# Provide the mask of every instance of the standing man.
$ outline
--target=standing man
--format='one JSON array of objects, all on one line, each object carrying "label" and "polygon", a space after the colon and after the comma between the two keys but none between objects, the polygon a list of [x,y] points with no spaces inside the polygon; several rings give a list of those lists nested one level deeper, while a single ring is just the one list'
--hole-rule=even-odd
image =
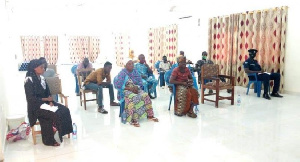
[{"label": "standing man", "polygon": [[[108,112],[104,109],[103,100],[103,88],[109,88],[110,102],[110,106],[119,106],[119,103],[114,102],[114,91],[113,86],[111,83],[111,77],[110,73],[112,68],[112,64],[110,62],[106,62],[104,65],[104,68],[100,68],[88,75],[84,82],[84,85],[86,89],[97,91],[97,96],[98,112],[102,113],[103,114],[107,114]],[[103,81],[106,79],[106,82]]]},{"label": "standing man", "polygon": [[140,74],[142,78],[144,88],[146,86],[148,86],[148,93],[151,99],[152,99],[156,98],[152,96],[151,93],[153,93],[155,90],[158,82],[153,75],[153,72],[149,66],[146,62],[145,57],[143,54],[141,54],[138,56],[139,62],[134,65],[134,67]]},{"label": "standing man", "polygon": [[170,61],[168,61],[166,56],[163,56],[163,61],[159,63],[159,71],[160,69],[159,73],[160,77],[159,75],[160,79],[160,87],[165,86],[165,82],[164,78],[165,72],[169,70],[171,68],[171,64]]},{"label": "standing man", "polygon": [[[280,82],[280,74],[278,73],[265,73],[264,71],[258,63],[257,60],[253,59],[256,57],[257,50],[255,49],[250,49],[248,50],[249,54],[249,57],[243,64],[245,72],[246,73],[257,73],[257,78],[258,80],[263,82],[264,86],[264,91],[263,98],[270,100],[271,99],[269,95],[268,94],[269,82],[270,80],[274,80],[274,84],[273,91],[271,95],[273,97],[284,97],[279,94],[278,94]],[[254,79],[250,77],[249,77],[249,79]]]}]

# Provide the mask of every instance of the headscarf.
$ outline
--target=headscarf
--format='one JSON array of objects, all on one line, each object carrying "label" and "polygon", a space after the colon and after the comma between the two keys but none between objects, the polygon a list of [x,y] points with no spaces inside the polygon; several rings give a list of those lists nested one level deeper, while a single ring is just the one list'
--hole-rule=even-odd
[{"label": "headscarf", "polygon": [[30,61],[28,65],[27,70],[26,76],[31,76],[36,75],[34,69],[39,66],[43,64],[43,62],[42,61],[37,59],[34,59]]},{"label": "headscarf", "polygon": [[[120,101],[124,100],[124,93],[123,93],[126,83],[129,80],[127,79],[131,79],[135,85],[142,87],[142,85],[143,85],[141,76],[137,70],[135,69],[134,68],[132,72],[128,72],[126,68],[123,68],[119,73],[114,79],[114,86],[118,91],[118,100]],[[125,66],[129,61],[133,61],[130,59],[124,59],[123,62]]]}]

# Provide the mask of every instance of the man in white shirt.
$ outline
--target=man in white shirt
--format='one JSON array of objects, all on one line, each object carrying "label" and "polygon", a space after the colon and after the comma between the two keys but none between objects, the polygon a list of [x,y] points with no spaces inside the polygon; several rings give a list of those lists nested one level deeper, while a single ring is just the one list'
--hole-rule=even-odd
[{"label": "man in white shirt", "polygon": [[165,72],[169,70],[171,68],[171,64],[170,61],[168,61],[166,56],[163,56],[163,60],[164,61],[160,62],[159,67],[160,87],[165,86],[165,82],[164,77]]}]

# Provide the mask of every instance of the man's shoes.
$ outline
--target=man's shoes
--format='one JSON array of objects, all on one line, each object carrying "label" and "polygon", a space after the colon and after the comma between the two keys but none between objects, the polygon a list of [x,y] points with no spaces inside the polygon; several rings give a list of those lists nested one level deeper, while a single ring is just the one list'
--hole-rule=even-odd
[{"label": "man's shoes", "polygon": [[108,114],[108,113],[103,107],[99,107],[98,110],[98,112],[104,114]]},{"label": "man's shoes", "polygon": [[270,100],[271,100],[270,96],[267,94],[263,94],[263,98]]},{"label": "man's shoes", "polygon": [[151,99],[155,99],[155,96],[152,96],[151,93],[148,93],[148,94],[150,98]]},{"label": "man's shoes", "polygon": [[213,94],[213,90],[210,89],[209,92],[209,94]]},{"label": "man's shoes", "polygon": [[273,97],[277,97],[282,98],[284,96],[282,96],[277,93],[272,93],[271,96]]},{"label": "man's shoes", "polygon": [[110,105],[111,106],[120,106],[120,104],[115,102],[111,102]]}]

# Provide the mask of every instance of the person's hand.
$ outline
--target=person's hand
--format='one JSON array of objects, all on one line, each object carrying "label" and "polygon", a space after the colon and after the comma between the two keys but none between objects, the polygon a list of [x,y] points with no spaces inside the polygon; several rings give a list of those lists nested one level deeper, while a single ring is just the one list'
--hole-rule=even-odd
[{"label": "person's hand", "polygon": [[142,76],[143,79],[147,79],[147,76],[143,75]]},{"label": "person's hand", "polygon": [[47,101],[51,102],[52,100],[53,102],[53,99],[50,95],[47,99]]},{"label": "person's hand", "polygon": [[193,80],[188,80],[187,84],[188,82],[188,86],[193,86]]},{"label": "person's hand", "polygon": [[54,106],[53,102],[49,102],[50,107],[51,106]]},{"label": "person's hand", "polygon": [[136,94],[138,93],[138,87],[134,86],[135,87],[131,87],[130,90],[132,92]]},{"label": "person's hand", "polygon": [[183,87],[184,86],[188,86],[188,82],[182,82]]}]

